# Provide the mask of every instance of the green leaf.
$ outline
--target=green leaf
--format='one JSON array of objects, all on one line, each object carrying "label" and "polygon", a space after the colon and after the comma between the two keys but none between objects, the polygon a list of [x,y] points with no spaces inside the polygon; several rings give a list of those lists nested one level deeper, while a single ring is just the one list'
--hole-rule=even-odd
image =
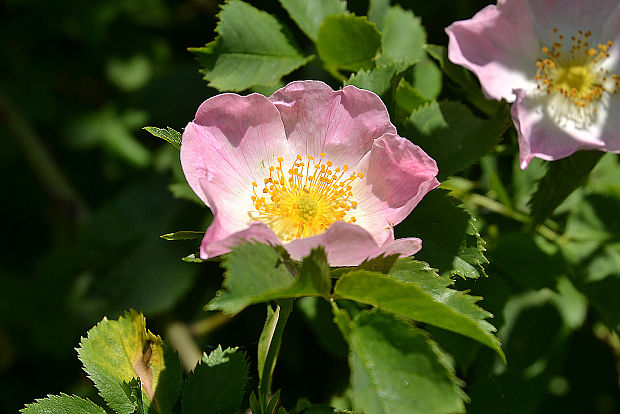
[{"label": "green leaf", "polygon": [[490,254],[491,263],[521,286],[537,290],[545,288],[554,289],[557,282],[557,278],[565,272],[564,263],[556,256],[552,256],[543,251],[532,237],[522,232],[504,233]]},{"label": "green leaf", "polygon": [[329,295],[331,288],[330,268],[327,261],[327,257],[323,248],[318,248],[311,251],[310,255],[302,259],[302,262],[298,272],[298,277],[295,284],[289,289],[292,293],[297,290],[301,292],[305,292],[315,293],[321,296]]},{"label": "green leaf", "polygon": [[289,286],[293,282],[293,277],[287,269],[277,251],[269,245],[257,243],[245,243],[237,246],[225,258],[223,266],[226,270],[224,276],[223,289],[217,292],[217,296],[206,305],[209,310],[221,310],[230,314],[236,313],[253,303],[258,303],[265,293],[281,290]]},{"label": "green leaf", "polygon": [[351,323],[351,318],[347,311],[338,307],[338,305],[333,301],[331,301],[332,312],[334,317],[333,321],[340,330],[344,338],[348,343],[350,339]]},{"label": "green leaf", "polygon": [[[591,304],[598,312],[604,322],[618,333],[620,333],[620,308],[617,303],[620,303],[620,272],[617,266],[615,272],[607,275],[601,278],[588,281],[580,287],[581,292],[586,296]],[[610,256],[613,255],[616,267],[620,262],[620,244],[616,244],[607,248],[614,251],[609,252]]]},{"label": "green leaf", "polygon": [[466,69],[458,65],[453,64],[448,58],[447,49],[445,46],[433,45],[426,44],[426,49],[427,53],[439,62],[441,68],[450,80],[456,84],[458,92],[466,96],[468,100],[484,113],[491,116],[497,113],[500,104],[496,101],[487,99],[482,92],[479,84],[474,76]]},{"label": "green leaf", "polygon": [[300,413],[301,414],[342,414],[351,413],[348,411],[344,411],[338,410],[332,407],[323,405],[314,405],[309,407]]},{"label": "green leaf", "polygon": [[87,148],[99,144],[112,154],[139,168],[145,168],[152,162],[151,152],[135,136],[136,129],[143,126],[148,116],[144,110],[127,110],[121,112],[109,104],[97,111],[90,114],[74,123],[69,132],[69,138],[72,145],[78,148]]},{"label": "green leaf", "polygon": [[224,277],[223,289],[218,292],[215,298],[208,303],[207,308],[211,310],[220,310],[229,314],[235,314],[251,304],[265,302],[282,298],[291,298],[305,296],[328,296],[331,286],[331,281],[325,251],[321,248],[315,250],[299,264],[282,257],[275,248],[268,245],[257,243],[246,243],[236,247],[231,253],[227,255],[223,265],[226,270]]},{"label": "green leaf", "polygon": [[109,81],[122,91],[128,92],[132,92],[144,87],[152,78],[154,66],[152,61],[144,54],[138,53],[127,59],[109,58],[106,63],[106,76]]},{"label": "green leaf", "polygon": [[314,333],[316,339],[323,349],[333,356],[340,358],[344,357],[347,353],[347,346],[338,328],[333,321],[334,317],[329,302],[318,297],[304,297],[296,301],[296,307],[300,312]]},{"label": "green leaf", "polygon": [[180,231],[161,235],[160,237],[165,240],[189,240],[200,239],[204,237],[204,232],[198,231]]},{"label": "green leaf", "polygon": [[142,395],[142,386],[141,381],[139,377],[135,377],[130,381],[124,381],[120,384],[122,388],[125,392],[130,401],[134,404],[134,410],[132,414],[144,414],[144,405]]},{"label": "green leaf", "polygon": [[620,223],[617,217],[620,206],[620,201],[616,196],[592,194],[583,198],[571,211],[568,218],[565,232],[562,237],[560,244],[562,254],[574,267],[570,275],[572,280],[581,292],[585,294],[592,305],[609,326],[620,332],[620,309],[618,305],[620,298]]},{"label": "green leaf", "polygon": [[504,133],[511,124],[510,118],[505,110],[498,111],[491,119],[483,120],[474,116],[471,110],[461,103],[453,102],[443,102],[438,105],[434,102],[411,114],[407,126],[408,136],[438,162],[440,179],[460,171],[479,160],[482,156],[491,151],[497,145]]},{"label": "green leaf", "polygon": [[[314,405],[310,403],[307,399],[303,398],[297,401],[297,405],[291,410],[290,414],[328,414],[351,413],[348,411],[341,411],[329,406],[325,405]],[[277,413],[280,414],[280,412]]]},{"label": "green leaf", "polygon": [[[259,399],[261,406],[267,410],[261,409],[260,413],[273,413],[275,410],[275,405],[279,398],[279,391],[276,391],[272,396],[271,391],[272,376],[277,360],[282,341],[283,334],[286,323],[293,309],[294,299],[285,299],[277,302],[277,306],[274,312],[268,304],[267,319],[259,339],[257,356],[258,356],[259,383],[258,387]],[[274,406],[269,408],[273,404]]]},{"label": "green leaf", "polygon": [[175,182],[168,185],[169,190],[175,198],[191,201],[201,206],[204,206],[204,202],[196,195],[189,185],[186,180],[184,180],[179,182]]},{"label": "green leaf", "polygon": [[181,259],[183,261],[189,263],[201,263],[205,261],[199,257],[197,257],[195,253],[193,253],[191,254],[186,256]]},{"label": "green leaf", "polygon": [[493,315],[476,305],[480,297],[470,296],[462,292],[447,287],[455,283],[449,278],[441,277],[425,263],[407,259],[399,259],[388,275],[364,270],[354,270],[342,276],[335,285],[334,292],[340,298],[350,299],[375,306],[383,310],[405,316],[414,320],[427,323],[472,338],[494,350],[504,358],[499,341],[492,333],[496,329],[485,319]]},{"label": "green leaf", "polygon": [[359,88],[369,90],[380,96],[385,100],[386,94],[391,91],[393,79],[396,75],[397,68],[393,65],[385,65],[383,66],[378,66],[368,70],[361,70],[356,73],[353,73],[346,82],[349,85],[353,85]]},{"label": "green leaf", "polygon": [[404,110],[405,114],[410,115],[414,111],[418,109],[422,106],[431,102],[403,78],[401,80],[395,92],[395,99],[397,104],[400,109]]},{"label": "green leaf", "polygon": [[358,17],[349,14],[329,15],[320,26],[316,45],[319,56],[327,66],[337,69],[342,69],[352,71],[371,68],[375,57],[381,46],[381,35],[374,24],[368,21],[366,17]]},{"label": "green leaf", "polygon": [[241,91],[256,85],[270,85],[275,83],[283,76],[306,63],[311,57],[304,57],[276,18],[242,1],[232,0],[223,5],[218,16],[220,20],[216,29],[218,36],[214,41],[202,47],[188,49],[198,55],[199,60],[203,66],[202,72],[211,87],[221,90]]},{"label": "green leaf", "polygon": [[319,28],[326,17],[330,15],[343,13],[346,9],[346,2],[341,0],[314,0],[310,1],[304,0],[279,0],[283,7],[286,9],[290,16],[310,39],[316,42],[317,40]]},{"label": "green leaf", "polygon": [[434,101],[429,103],[412,114],[409,119],[410,127],[413,131],[413,137],[417,134],[430,136],[450,127],[443,115],[438,103]]},{"label": "green leaf", "polygon": [[570,194],[584,183],[592,170],[597,164],[605,153],[598,151],[579,151],[566,158],[561,159],[550,163],[546,174],[539,182],[536,190],[530,202],[532,219],[534,224],[539,224],[544,222],[553,212]]},{"label": "green leaf", "polygon": [[351,371],[351,391],[353,406],[356,410],[367,414],[454,413],[465,412],[464,403],[466,396],[460,387],[462,383],[456,376],[445,355],[424,331],[414,328],[411,324],[392,315],[376,311],[364,311],[355,318],[351,327],[349,360]]},{"label": "green leaf", "polygon": [[250,409],[252,413],[261,413],[262,409],[262,408],[254,391],[250,393],[249,401]]},{"label": "green leaf", "polygon": [[390,63],[395,63],[401,72],[420,60],[425,54],[424,47],[426,40],[426,34],[420,20],[410,11],[406,11],[398,6],[394,6],[389,8],[385,13],[381,27],[383,35],[382,40],[382,52],[380,56],[377,60],[377,65],[382,65]]},{"label": "green leaf", "polygon": [[106,411],[89,400],[80,398],[75,396],[71,396],[64,394],[57,396],[49,396],[43,399],[37,399],[35,403],[27,404],[20,412],[23,414],[56,414],[60,413],[65,414],[106,414]]},{"label": "green leaf", "polygon": [[390,0],[370,0],[369,3],[368,15],[368,19],[376,24],[378,29],[382,31],[382,25],[384,21],[385,16],[390,6]]},{"label": "green leaf", "polygon": [[[280,401],[280,396],[281,390],[276,390],[270,398],[269,403],[268,403],[264,412],[268,414],[271,413],[276,413],[275,409],[276,407]],[[284,413],[280,410],[278,410],[277,414],[281,414]],[[286,413],[286,411],[283,412]]]},{"label": "green leaf", "polygon": [[412,86],[425,98],[430,101],[435,100],[439,95],[442,89],[442,73],[432,59],[428,58],[426,54],[425,54],[418,63],[414,66],[410,76],[406,78],[411,80]]},{"label": "green leaf", "polygon": [[271,344],[278,320],[279,320],[279,314],[280,308],[277,306],[275,312],[269,304],[267,306],[267,315],[259,340],[257,352],[258,358],[257,364],[258,366],[259,379],[262,379],[269,349],[270,344]]},{"label": "green leaf", "polygon": [[483,265],[489,263],[484,254],[485,250],[485,242],[480,236],[475,226],[475,218],[469,213],[452,197],[444,190],[436,189],[425,196],[408,217],[396,227],[396,234],[412,234],[421,239],[423,243],[422,250],[416,254],[416,258],[433,264],[443,276],[458,275],[464,277],[475,278],[486,275]]},{"label": "green leaf", "polygon": [[224,350],[219,346],[208,355],[204,354],[201,362],[190,374],[184,386],[182,400],[183,413],[187,414],[230,413],[236,412],[240,409],[248,379],[248,365],[245,355],[234,348],[228,348]]},{"label": "green leaf", "polygon": [[398,254],[386,256],[382,254],[372,259],[367,259],[358,266],[359,269],[367,270],[377,272],[388,274],[396,262],[399,256]]},{"label": "green leaf", "polygon": [[143,128],[154,136],[163,139],[169,143],[177,149],[180,149],[182,138],[182,134],[173,129],[169,127],[166,129],[148,126]]},{"label": "green leaf", "polygon": [[136,311],[132,310],[127,312],[117,320],[109,320],[105,318],[89,331],[86,338],[82,338],[77,355],[84,365],[84,369],[95,384],[101,395],[112,409],[119,413],[133,414],[136,407],[123,388],[123,381],[130,381],[135,377],[140,377],[142,384],[142,397],[146,408],[150,412],[166,413],[171,411],[178,398],[182,383],[182,367],[175,353],[159,337],[146,330],[145,318]]}]

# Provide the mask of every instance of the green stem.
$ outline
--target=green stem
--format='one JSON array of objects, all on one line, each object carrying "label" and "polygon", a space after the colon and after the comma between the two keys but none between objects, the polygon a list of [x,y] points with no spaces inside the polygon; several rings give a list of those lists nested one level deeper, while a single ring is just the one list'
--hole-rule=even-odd
[{"label": "green stem", "polygon": [[[530,225],[532,221],[530,217],[511,208],[491,198],[477,194],[472,194],[466,198],[467,201],[497,213],[513,219],[522,223]],[[562,237],[546,225],[540,225],[535,228],[540,233],[539,234],[551,241],[557,241]]]},{"label": "green stem", "polygon": [[[275,328],[268,321],[261,336],[266,335],[270,336],[268,344],[268,349],[260,378],[258,389],[260,404],[263,410],[267,407],[271,393],[271,387],[272,377],[282,340],[282,336],[287,320],[293,309],[294,299],[281,299],[278,304],[273,318],[277,318]],[[272,328],[273,332],[269,332]]]}]

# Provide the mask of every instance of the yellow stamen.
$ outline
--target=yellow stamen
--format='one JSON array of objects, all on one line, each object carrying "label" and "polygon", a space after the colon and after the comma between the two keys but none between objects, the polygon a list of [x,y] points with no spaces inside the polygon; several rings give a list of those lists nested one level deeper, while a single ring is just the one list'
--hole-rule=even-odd
[{"label": "yellow stamen", "polygon": [[537,70],[535,78],[538,83],[538,89],[549,95],[558,95],[567,102],[556,108],[555,115],[569,118],[580,124],[588,124],[594,119],[600,99],[606,95],[614,95],[618,93],[617,76],[604,69],[601,64],[609,57],[608,51],[613,45],[612,41],[601,43],[594,47],[590,47],[588,40],[592,34],[588,31],[579,30],[577,35],[570,37],[570,47],[565,47],[563,43],[564,37],[560,35],[556,37],[559,29],[553,28],[552,47],[543,46],[540,51],[546,56],[536,62]]},{"label": "yellow stamen", "polygon": [[[347,215],[349,211],[357,208],[358,203],[353,200],[353,182],[364,177],[362,173],[352,173],[349,177],[344,176],[349,167],[345,165],[332,170],[333,161],[325,160],[326,154],[321,152],[318,163],[313,156],[307,156],[307,163],[302,162],[302,155],[297,155],[290,168],[283,169],[284,157],[277,157],[278,167],[269,166],[269,177],[264,178],[265,185],[261,192],[268,195],[267,201],[256,193],[256,182],[252,182],[253,191],[252,202],[256,210],[250,213],[252,219],[266,223],[282,241],[289,241],[297,238],[308,237],[322,233],[335,221],[356,222],[356,217]],[[288,171],[286,176],[282,171]]]}]

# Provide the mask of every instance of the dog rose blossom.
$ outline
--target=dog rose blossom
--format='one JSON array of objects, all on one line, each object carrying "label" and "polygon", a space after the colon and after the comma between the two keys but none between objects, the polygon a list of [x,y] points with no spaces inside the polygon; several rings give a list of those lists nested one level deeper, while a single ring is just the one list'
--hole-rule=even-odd
[{"label": "dog rose blossom", "polygon": [[620,153],[620,96],[618,92],[620,69],[620,1],[612,0],[498,0],[497,6],[487,6],[469,20],[455,22],[446,29],[449,39],[449,60],[467,68],[476,74],[487,97],[514,103],[511,112],[518,133],[520,152],[521,168],[525,168],[534,156],[548,161],[566,157],[578,150],[589,149]]},{"label": "dog rose blossom", "polygon": [[422,149],[398,135],[380,98],[374,93],[351,86],[335,91],[320,81],[299,81],[288,84],[268,98],[256,93],[245,96],[229,93],[220,94],[207,100],[199,107],[194,120],[185,127],[180,153],[182,168],[190,186],[212,211],[214,218],[201,243],[200,256],[204,259],[227,253],[237,243],[250,240],[283,245],[294,259],[301,259],[318,246],[324,246],[330,266],[354,266],[366,259],[382,254],[412,255],[422,248],[418,238],[394,239],[393,227],[407,216],[427,192],[437,186],[437,164]]}]

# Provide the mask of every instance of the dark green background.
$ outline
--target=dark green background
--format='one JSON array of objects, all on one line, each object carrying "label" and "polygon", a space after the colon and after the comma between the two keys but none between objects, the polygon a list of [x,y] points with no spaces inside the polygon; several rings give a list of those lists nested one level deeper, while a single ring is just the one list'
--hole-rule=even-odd
[{"label": "dark green background", "polygon": [[[114,318],[130,306],[144,311],[151,330],[165,336],[166,326],[173,321],[193,322],[207,316],[201,309],[221,283],[221,271],[214,261],[200,265],[182,263],[180,258],[194,251],[198,242],[165,242],[158,235],[178,230],[204,230],[210,217],[207,208],[172,195],[167,185],[181,182],[177,151],[140,129],[147,125],[182,129],[192,118],[199,103],[216,93],[200,78],[198,62],[185,48],[213,41],[218,3],[210,0],[131,0],[60,1],[6,0],[0,6],[0,156],[2,236],[0,278],[0,412],[13,412],[45,394],[73,393],[98,399],[91,384],[82,371],[74,349],[88,329],[103,317]],[[439,330],[432,330],[433,337],[456,355],[458,372],[472,398],[471,413],[611,413],[620,411],[617,358],[592,332],[597,316],[590,310],[586,323],[574,332],[563,332],[556,308],[543,304],[528,307],[516,320],[510,342],[503,345],[509,362],[503,374],[491,352]],[[274,381],[287,407],[302,396],[314,402],[328,402],[331,393],[345,393],[348,377],[344,344],[329,322],[329,308],[318,307],[326,316],[318,325],[309,324],[301,312],[294,312],[286,333]],[[488,267],[489,279],[459,283],[459,288],[470,289],[486,298],[482,305],[497,315],[493,323],[501,328],[503,306],[508,298],[533,288],[531,283],[516,283],[510,271],[510,243],[522,244],[518,236],[490,246],[488,257],[500,263]],[[431,43],[448,44],[443,28],[455,20],[469,18],[489,1],[442,0],[398,2],[421,17]],[[218,344],[241,347],[253,359],[265,309],[255,305],[214,334],[198,339],[205,351]],[[312,46],[275,1],[252,1],[255,6],[273,13],[289,26],[305,52],[313,53]],[[325,73],[309,65],[284,80],[321,78],[335,87],[341,86]],[[542,374],[527,376],[523,370],[543,358]],[[365,15],[367,1],[349,1],[349,10]],[[504,231],[511,231],[511,224],[491,216]],[[559,377],[570,387],[557,387]],[[467,173],[475,178],[479,171],[474,168]]]}]

